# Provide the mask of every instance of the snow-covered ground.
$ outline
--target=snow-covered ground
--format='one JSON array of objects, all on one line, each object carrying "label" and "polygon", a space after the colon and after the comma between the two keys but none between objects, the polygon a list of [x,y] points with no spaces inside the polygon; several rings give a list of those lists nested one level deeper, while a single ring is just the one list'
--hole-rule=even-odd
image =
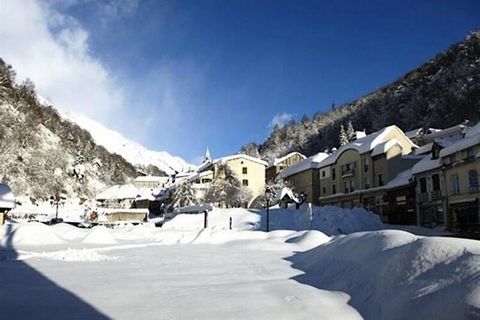
[{"label": "snow-covered ground", "polygon": [[[312,228],[321,230],[300,231],[308,220],[300,218],[306,211],[271,209],[271,224],[276,230],[268,233],[261,231],[265,226],[264,212],[241,209],[217,209],[209,213],[209,227],[203,230],[203,215],[179,215],[159,229],[148,224],[111,229],[100,227],[81,229],[65,224],[49,226],[38,223],[8,224],[0,228],[0,319],[26,318],[33,319],[133,319],[410,319],[478,319],[480,315],[480,242],[471,240],[418,236],[401,230],[382,230],[375,218],[366,212],[336,211],[332,208],[314,209]],[[231,216],[233,230],[228,230]]]}]

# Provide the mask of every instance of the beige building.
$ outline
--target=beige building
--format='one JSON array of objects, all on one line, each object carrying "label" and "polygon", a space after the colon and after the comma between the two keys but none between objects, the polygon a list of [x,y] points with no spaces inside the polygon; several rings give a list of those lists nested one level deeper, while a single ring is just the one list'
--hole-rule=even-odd
[{"label": "beige building", "polygon": [[264,194],[265,188],[265,173],[267,165],[267,162],[257,158],[243,154],[236,154],[212,160],[207,159],[189,179],[194,187],[199,189],[203,186],[204,189],[197,194],[200,196],[208,190],[209,183],[217,177],[219,173],[219,164],[227,164],[234,173],[242,186],[247,188],[251,192],[252,196],[248,204],[249,205],[258,197]]},{"label": "beige building", "polygon": [[284,156],[276,159],[272,163],[266,170],[266,182],[273,182],[279,173],[283,171],[286,168],[297,163],[303,160],[307,157],[298,152],[292,152]]},{"label": "beige building", "polygon": [[166,176],[153,176],[147,175],[145,176],[138,176],[133,182],[134,185],[139,188],[158,188],[165,187],[169,181],[170,177]]},{"label": "beige building", "polygon": [[384,208],[388,205],[384,188],[380,188],[385,186],[402,172],[410,168],[419,160],[418,156],[411,156],[412,151],[417,147],[398,127],[393,125],[353,141],[341,147],[333,154],[321,162],[319,171],[320,189],[319,201],[321,205],[334,205],[349,208],[356,206],[369,208],[377,212],[383,217]]},{"label": "beige building", "polygon": [[319,204],[320,189],[319,170],[321,162],[329,156],[327,153],[322,152],[300,161],[286,168],[277,175],[277,180],[284,180],[292,190],[298,194],[303,193],[306,195],[306,201],[315,204]]},{"label": "beige building", "polygon": [[448,227],[456,230],[467,231],[473,228],[478,228],[480,220],[480,189],[479,184],[480,162],[480,123],[466,131],[464,138],[446,147],[440,151],[439,156],[443,174],[447,208],[446,223]]}]

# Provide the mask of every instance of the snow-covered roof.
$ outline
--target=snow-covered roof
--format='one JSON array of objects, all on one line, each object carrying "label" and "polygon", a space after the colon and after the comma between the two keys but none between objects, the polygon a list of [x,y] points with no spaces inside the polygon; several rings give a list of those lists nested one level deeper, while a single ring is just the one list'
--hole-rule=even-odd
[{"label": "snow-covered roof", "polygon": [[234,154],[236,155],[232,155],[226,156],[213,160],[213,163],[221,162],[225,162],[239,158],[241,158],[247,160],[266,166],[268,166],[268,163],[265,161],[255,157],[244,154]]},{"label": "snow-covered roof", "polygon": [[188,181],[193,181],[199,178],[206,176],[213,175],[213,171],[211,170],[207,170],[205,171],[199,172],[190,176],[188,179]]},{"label": "snow-covered roof", "polygon": [[292,152],[282,157],[274,159],[273,165],[277,165],[287,159],[295,155],[299,155],[301,158],[306,159],[306,156],[298,152]]},{"label": "snow-covered roof", "polygon": [[321,152],[310,157],[300,161],[286,168],[277,175],[277,179],[281,179],[306,170],[313,168],[319,168],[321,163],[324,159],[328,158],[329,154]]},{"label": "snow-covered roof", "polygon": [[296,202],[299,202],[298,198],[296,197],[291,189],[286,187],[282,187],[276,194],[276,200],[278,201],[282,200],[285,196],[289,196],[288,197]]},{"label": "snow-covered roof", "polygon": [[430,132],[422,137],[427,143],[428,140],[428,142],[436,140],[436,139],[450,137],[456,135],[461,136],[466,129],[466,126],[461,124],[459,125],[458,125],[443,129],[429,129]]},{"label": "snow-covered roof", "polygon": [[476,145],[480,144],[480,132],[479,134],[475,134],[461,139],[445,148],[440,151],[440,157],[445,157],[447,156]]},{"label": "snow-covered roof", "polygon": [[416,150],[415,149],[415,154],[420,155],[430,153],[432,151],[433,143],[434,142],[430,142],[426,144],[421,146]]},{"label": "snow-covered roof", "polygon": [[477,134],[480,134],[480,122],[475,125],[467,129],[465,133],[465,137],[469,137],[473,136]]},{"label": "snow-covered roof", "polygon": [[415,129],[405,132],[405,135],[410,139],[412,139],[416,137],[422,133],[422,128],[418,128],[416,129]]},{"label": "snow-covered roof", "polygon": [[394,188],[407,185],[410,183],[410,179],[412,176],[412,167],[408,169],[403,171],[399,173],[399,174],[386,184],[386,189]]},{"label": "snow-covered roof", "polygon": [[431,159],[431,155],[426,155],[423,159],[416,163],[412,168],[412,174],[417,174],[435,169],[439,168],[441,166],[440,159]]},{"label": "snow-covered roof", "polygon": [[371,155],[372,157],[386,153],[389,150],[396,145],[400,147],[401,149],[401,145],[400,142],[396,139],[391,139],[387,141],[379,144],[374,147],[372,152]]},{"label": "snow-covered roof", "polygon": [[233,155],[226,156],[219,158],[215,159],[212,161],[207,161],[202,164],[198,167],[196,171],[199,172],[203,171],[206,168],[215,163],[222,163],[239,158],[240,158],[254,162],[263,165],[267,167],[268,163],[265,161],[258,158],[244,154],[235,154]]},{"label": "snow-covered roof", "polygon": [[384,128],[378,131],[356,140],[342,146],[333,154],[322,162],[321,167],[323,167],[335,163],[342,152],[349,149],[353,149],[357,151],[361,154],[371,151],[378,145],[388,141],[389,134],[393,131],[397,131],[399,135],[403,135],[406,140],[410,142],[412,148],[413,147],[417,146],[407,138],[397,126],[393,125]]},{"label": "snow-covered roof", "polygon": [[148,175],[146,176],[139,176],[136,178],[135,179],[136,182],[165,182],[170,178],[166,176],[152,176]]},{"label": "snow-covered roof", "polygon": [[1,183],[0,184],[0,208],[5,209],[10,209],[15,208],[15,198],[9,186],[5,184]]},{"label": "snow-covered roof", "polygon": [[145,199],[153,201],[155,200],[155,194],[160,192],[157,190],[153,190],[149,188],[139,188],[131,184],[126,184],[124,185],[116,185],[111,187],[97,195],[96,200],[111,200],[134,199]]}]

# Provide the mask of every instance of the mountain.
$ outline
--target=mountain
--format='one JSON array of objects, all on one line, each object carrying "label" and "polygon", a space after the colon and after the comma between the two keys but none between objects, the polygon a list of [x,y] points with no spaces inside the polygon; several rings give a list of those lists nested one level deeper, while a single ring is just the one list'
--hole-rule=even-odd
[{"label": "mountain", "polygon": [[304,115],[299,123],[293,121],[281,128],[276,126],[266,141],[260,144],[251,143],[241,147],[241,152],[261,157],[268,161],[293,151],[299,151],[309,156],[326,149],[338,146],[340,126],[351,122],[356,130],[366,130],[368,134],[389,125],[395,124],[405,131],[421,127],[445,128],[462,122],[467,119],[473,122],[480,121],[480,29],[470,33],[463,42],[453,45],[444,52],[403,76],[396,81],[352,102],[333,108],[326,112],[319,112],[311,118]]},{"label": "mountain", "polygon": [[[30,80],[18,85],[15,80],[15,71],[0,58],[0,181],[8,183],[16,195],[25,195],[37,200],[45,200],[56,194],[63,194],[67,196],[88,199],[110,186],[128,182],[139,174],[139,169],[129,161],[143,166],[140,170],[159,173],[163,170],[168,173],[184,165],[184,161],[164,153],[150,151],[128,140],[116,132],[107,129],[89,119],[76,115],[63,115],[36,93],[34,84]],[[75,123],[80,123],[91,131],[84,129]],[[108,137],[108,141],[102,140],[102,136]],[[162,167],[158,169],[151,164]],[[128,161],[122,156],[129,157]]]},{"label": "mountain", "polygon": [[149,165],[156,166],[159,170],[168,175],[172,175],[177,171],[179,172],[186,168],[191,166],[181,158],[170,154],[164,151],[153,151],[146,148],[137,143],[126,138],[116,131],[106,128],[99,123],[82,115],[75,113],[68,112],[63,114],[65,118],[81,127],[90,133],[96,143],[104,147],[111,153],[117,154],[121,156],[129,162],[136,166],[148,167]]}]

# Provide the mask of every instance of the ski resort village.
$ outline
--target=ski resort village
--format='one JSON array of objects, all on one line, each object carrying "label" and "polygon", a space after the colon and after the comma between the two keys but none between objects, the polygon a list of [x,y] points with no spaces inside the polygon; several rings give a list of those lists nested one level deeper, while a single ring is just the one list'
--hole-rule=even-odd
[{"label": "ski resort village", "polygon": [[366,3],[210,1],[74,1],[0,0],[0,319],[345,319],[399,320],[407,319],[480,320],[480,30],[480,5],[474,1],[406,3]]}]

